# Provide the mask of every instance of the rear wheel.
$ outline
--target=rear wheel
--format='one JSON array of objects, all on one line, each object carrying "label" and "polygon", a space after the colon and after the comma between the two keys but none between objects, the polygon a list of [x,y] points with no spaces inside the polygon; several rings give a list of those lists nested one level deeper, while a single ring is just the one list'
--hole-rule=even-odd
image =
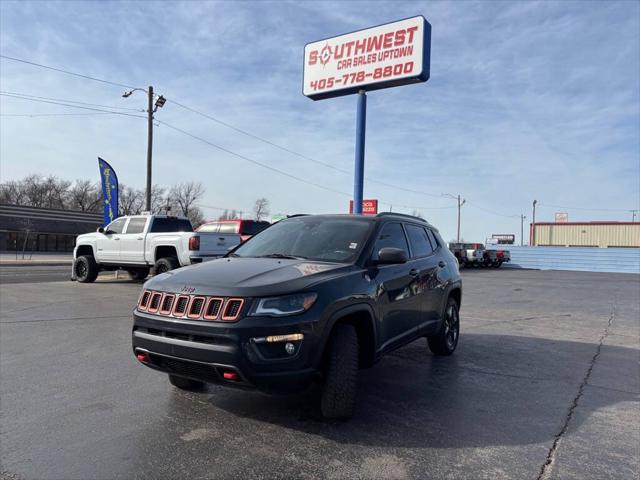
[{"label": "rear wheel", "polygon": [[493,263],[493,267],[496,268],[500,268],[501,264],[502,266],[502,261],[496,261]]},{"label": "rear wheel", "polygon": [[175,269],[179,267],[179,263],[177,257],[166,257],[157,260],[154,266],[154,275],[157,275]]},{"label": "rear wheel", "polygon": [[459,315],[459,310],[456,299],[449,297],[445,310],[441,330],[437,335],[427,337],[429,348],[433,354],[443,356],[451,355],[455,350],[458,342],[460,326]]},{"label": "rear wheel", "polygon": [[76,259],[73,266],[76,280],[81,283],[90,283],[95,281],[99,272],[99,268],[92,255],[84,255],[77,258]]},{"label": "rear wheel", "polygon": [[330,340],[324,381],[321,398],[321,412],[324,418],[331,419],[346,418],[351,416],[356,397],[357,385],[358,361],[359,356],[358,349],[358,339],[356,331],[352,325],[340,324],[335,327]]},{"label": "rear wheel", "polygon": [[204,388],[204,383],[199,381],[183,377],[173,375],[169,374],[169,380],[172,385],[180,389],[189,390],[198,390]]},{"label": "rear wheel", "polygon": [[143,267],[145,268],[129,269],[127,271],[129,275],[130,275],[131,279],[137,281],[141,281],[145,279],[149,274],[150,269],[147,267]]}]

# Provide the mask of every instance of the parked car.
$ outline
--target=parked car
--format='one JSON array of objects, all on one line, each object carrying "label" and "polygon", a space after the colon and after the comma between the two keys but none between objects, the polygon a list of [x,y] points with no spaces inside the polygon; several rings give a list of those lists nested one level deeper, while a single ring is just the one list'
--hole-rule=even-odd
[{"label": "parked car", "polygon": [[85,283],[94,281],[101,270],[110,270],[125,269],[133,279],[142,280],[147,277],[152,267],[156,274],[225,255],[231,249],[240,243],[240,236],[236,234],[206,233],[195,233],[188,218],[161,215],[121,216],[105,227],[101,227],[94,233],[83,234],[77,237],[73,258],[72,279]]},{"label": "parked car", "polygon": [[456,258],[461,267],[478,267],[484,265],[484,255],[485,251],[482,244],[468,243],[450,243],[449,248]]},{"label": "parked car", "polygon": [[485,249],[484,252],[484,266],[487,267],[499,268],[503,263],[510,262],[510,252],[507,250],[503,250]]},{"label": "parked car", "polygon": [[243,242],[270,226],[270,223],[266,221],[262,221],[238,219],[231,219],[229,220],[222,220],[207,222],[197,228],[197,232],[225,233],[226,234],[236,234],[240,235]]},{"label": "parked car", "polygon": [[294,216],[276,223],[220,259],[154,277],[145,284],[133,314],[132,342],[134,355],[144,365],[168,374],[170,383],[181,389],[196,389],[210,383],[276,392],[301,391],[317,380],[321,385],[320,409],[325,418],[344,418],[351,414],[356,394],[358,368],[369,367],[386,354],[414,340],[426,337],[429,348],[436,355],[452,355],[458,343],[462,283],[456,260],[435,228],[420,218],[399,214],[383,213],[376,216],[332,215]]}]

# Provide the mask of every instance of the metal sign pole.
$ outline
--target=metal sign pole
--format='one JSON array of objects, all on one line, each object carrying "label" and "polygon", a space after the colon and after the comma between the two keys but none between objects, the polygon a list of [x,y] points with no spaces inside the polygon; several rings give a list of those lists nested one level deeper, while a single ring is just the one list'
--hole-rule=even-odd
[{"label": "metal sign pole", "polygon": [[367,99],[365,90],[360,90],[358,93],[357,114],[356,133],[355,162],[354,186],[353,205],[353,214],[362,214],[363,194],[364,169],[365,147],[366,117],[366,111]]}]

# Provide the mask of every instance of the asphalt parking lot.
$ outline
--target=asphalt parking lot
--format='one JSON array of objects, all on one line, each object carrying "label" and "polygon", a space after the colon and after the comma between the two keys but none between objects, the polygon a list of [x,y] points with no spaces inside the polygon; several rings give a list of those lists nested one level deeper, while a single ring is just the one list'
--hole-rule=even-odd
[{"label": "asphalt parking lot", "polygon": [[638,478],[640,451],[640,275],[514,270],[476,270],[463,272],[462,334],[457,352],[450,358],[434,358],[422,340],[403,348],[361,374],[355,417],[346,422],[321,422],[307,395],[276,397],[212,386],[202,393],[182,392],[171,387],[164,375],[137,364],[130,349],[131,310],[141,285],[105,274],[96,284],[82,285],[62,279],[62,272],[30,276],[25,269],[0,276],[0,322],[1,477],[10,479],[207,478],[530,478]]}]

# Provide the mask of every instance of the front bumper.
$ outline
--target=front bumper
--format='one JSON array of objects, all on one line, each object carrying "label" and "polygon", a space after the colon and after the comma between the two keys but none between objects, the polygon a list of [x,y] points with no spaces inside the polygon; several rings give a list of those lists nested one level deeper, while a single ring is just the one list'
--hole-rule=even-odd
[{"label": "front bumper", "polygon": [[[169,318],[141,312],[135,310],[132,340],[134,355],[142,354],[145,359],[142,363],[153,369],[209,383],[215,383],[244,388],[253,388],[270,392],[290,392],[303,390],[318,376],[319,364],[319,339],[318,322],[300,317],[271,318],[267,317],[245,317],[234,323]],[[285,342],[266,343],[260,340],[268,336],[296,334],[301,332],[304,337],[300,340],[288,342],[294,344],[295,350],[294,354],[286,353]]]}]

